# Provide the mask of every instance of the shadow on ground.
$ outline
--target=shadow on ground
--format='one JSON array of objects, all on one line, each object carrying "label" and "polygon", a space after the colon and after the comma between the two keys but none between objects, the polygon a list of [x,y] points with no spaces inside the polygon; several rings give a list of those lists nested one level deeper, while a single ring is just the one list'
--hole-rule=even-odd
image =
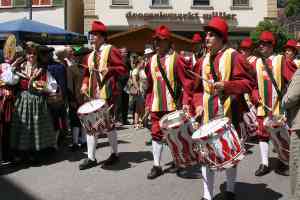
[{"label": "shadow on ground", "polygon": [[[108,167],[106,167],[102,166],[103,169],[110,170],[116,170],[114,171],[124,170],[132,167],[132,163],[134,163],[136,164],[144,162],[153,160],[152,152],[150,151],[139,151],[137,152],[120,152],[119,154],[120,162],[115,165]],[[99,165],[103,164],[104,160],[99,163]]]},{"label": "shadow on ground", "polygon": [[[83,152],[87,151],[85,149],[81,149],[77,151],[73,152],[66,146],[60,147],[57,151],[51,148],[52,149],[46,149],[41,151],[37,153],[35,162],[24,159],[25,160],[19,163],[11,164],[9,164],[0,166],[0,175],[3,175],[13,173],[17,171],[32,167],[39,167],[45,165],[50,165],[61,162],[65,161],[76,162],[81,160],[87,157],[87,155]],[[99,142],[98,140],[97,148],[103,148],[109,146],[109,142]],[[121,140],[117,140],[119,144],[124,144],[129,143],[129,142]]]},{"label": "shadow on ground", "polygon": [[16,184],[7,179],[3,177],[0,177],[0,189],[1,199],[4,200],[42,200],[39,198],[35,197],[31,194],[27,192]]},{"label": "shadow on ground", "polygon": [[[254,184],[239,182],[237,182],[235,186],[236,195],[237,193],[236,199],[249,200],[277,200],[284,196],[283,195],[269,188],[268,189],[268,185],[263,183]],[[215,196],[214,200],[222,200],[222,194],[219,194]],[[226,185],[224,182],[220,187],[220,191],[224,191],[226,187]]]}]

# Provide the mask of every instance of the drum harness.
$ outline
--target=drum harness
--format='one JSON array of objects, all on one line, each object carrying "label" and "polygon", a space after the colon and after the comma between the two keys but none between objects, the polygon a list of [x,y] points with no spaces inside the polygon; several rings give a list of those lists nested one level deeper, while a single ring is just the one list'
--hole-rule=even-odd
[{"label": "drum harness", "polygon": [[161,64],[159,55],[157,55],[157,61],[158,67],[163,78],[163,79],[166,83],[167,89],[168,87],[169,92],[172,97],[174,101],[176,106],[176,110],[179,109],[180,105],[179,107],[179,95],[176,95],[174,91],[171,86],[171,85]]}]

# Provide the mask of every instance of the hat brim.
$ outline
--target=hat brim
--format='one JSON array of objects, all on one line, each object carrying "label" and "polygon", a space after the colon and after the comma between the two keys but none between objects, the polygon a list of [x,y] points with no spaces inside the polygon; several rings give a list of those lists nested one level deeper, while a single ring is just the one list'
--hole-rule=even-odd
[{"label": "hat brim", "polygon": [[106,33],[106,31],[96,30],[91,30],[87,33],[92,34],[105,33]]},{"label": "hat brim", "polygon": [[223,34],[221,31],[214,27],[210,26],[204,26],[204,30],[207,31],[212,31],[218,33],[221,37],[222,35],[222,37],[226,42],[228,40],[228,36]]},{"label": "hat brim", "polygon": [[297,48],[297,46],[286,45],[285,44],[284,49],[289,48],[293,49],[294,51],[298,51]]},{"label": "hat brim", "polygon": [[167,40],[171,38],[168,36],[163,36],[156,34],[155,34],[151,37],[154,39]]}]

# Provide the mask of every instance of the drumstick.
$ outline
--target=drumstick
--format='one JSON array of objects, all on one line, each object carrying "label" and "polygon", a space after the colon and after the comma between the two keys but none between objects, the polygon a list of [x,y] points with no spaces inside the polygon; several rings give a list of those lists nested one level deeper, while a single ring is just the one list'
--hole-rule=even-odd
[{"label": "drumstick", "polygon": [[194,72],[191,70],[187,70],[187,71],[196,77],[210,84],[212,84],[214,83],[210,80],[208,80],[204,78],[198,74]]},{"label": "drumstick", "polygon": [[269,112],[272,112],[272,109],[268,106],[261,100],[259,100],[259,103],[263,105],[262,106],[266,108]]},{"label": "drumstick", "polygon": [[143,116],[140,123],[141,125],[149,115],[150,113],[147,111]]}]

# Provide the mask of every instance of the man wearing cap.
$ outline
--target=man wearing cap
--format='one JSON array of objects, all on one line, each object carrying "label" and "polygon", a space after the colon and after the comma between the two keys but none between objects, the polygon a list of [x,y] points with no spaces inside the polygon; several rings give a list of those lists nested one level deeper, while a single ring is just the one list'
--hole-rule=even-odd
[{"label": "man wearing cap", "polygon": [[285,58],[291,60],[296,64],[297,68],[300,68],[300,60],[296,58],[296,56],[298,53],[297,45],[297,41],[295,40],[289,39],[291,40],[288,40],[284,47],[284,52]]},{"label": "man wearing cap", "polygon": [[[122,60],[122,57],[119,50],[111,45],[106,43],[107,37],[107,28],[102,22],[98,21],[93,21],[90,33],[92,37],[92,42],[94,49],[88,56],[86,65],[88,67],[85,71],[82,85],[81,89],[81,93],[86,95],[94,99],[100,98],[106,100],[109,105],[115,104],[113,101],[119,93],[116,86],[116,79],[127,74],[127,70]],[[112,150],[110,157],[104,161],[104,167],[106,167],[115,164],[119,161],[118,153],[117,134],[113,123],[112,121],[108,128],[107,136]],[[96,147],[96,142],[97,142],[95,134],[87,134],[87,142],[88,158],[83,161],[79,166],[80,170],[83,170],[98,165],[95,157]]]},{"label": "man wearing cap", "polygon": [[239,52],[243,55],[244,55],[246,59],[247,59],[250,64],[255,60],[255,56],[253,56],[253,45],[254,47],[252,39],[248,37],[247,37],[243,39],[240,44],[239,48]]},{"label": "man wearing cap", "polygon": [[[194,92],[194,96],[197,115],[202,115],[202,122],[205,124],[217,117],[226,117],[230,118],[237,131],[239,132],[239,125],[241,121],[241,116],[245,108],[245,104],[243,100],[243,94],[250,92],[255,83],[251,75],[246,72],[250,69],[244,57],[235,50],[231,48],[227,48],[226,44],[228,40],[228,26],[226,21],[219,17],[213,17],[205,28],[206,34],[206,43],[209,53],[198,63],[199,70],[197,70],[203,78],[211,81],[211,83],[204,81],[200,81],[201,86],[200,89]],[[213,200],[214,176],[214,172],[207,166],[203,165],[202,170],[204,193],[202,200]],[[226,189],[224,195],[224,199],[229,200],[235,199],[234,187],[237,174],[237,166],[225,170],[227,178]]]},{"label": "man wearing cap", "polygon": [[[248,94],[244,94],[244,97],[248,106],[249,110],[249,111],[243,114],[243,124],[241,124],[242,127],[241,132],[245,134],[242,134],[243,137],[254,136],[256,135],[257,129],[256,110],[256,109],[252,102],[251,98],[251,94],[246,93]],[[253,55],[253,53],[254,45],[252,39],[249,37],[245,37],[241,42],[239,46],[239,52],[245,57],[248,62],[253,68],[252,72],[255,72],[255,68],[253,67],[253,63],[255,63],[257,58],[257,57]]]},{"label": "man wearing cap", "polygon": [[192,66],[194,67],[194,66],[199,58],[204,54],[203,46],[202,41],[203,43],[203,40],[200,34],[199,33],[195,33],[193,36],[192,41],[193,45],[192,50],[193,48]]},{"label": "man wearing cap", "polygon": [[[258,135],[259,143],[261,154],[261,163],[258,168],[255,172],[255,176],[262,176],[270,172],[269,161],[268,162],[269,154],[269,144],[270,134],[266,128],[264,121],[269,117],[284,115],[284,111],[281,105],[284,90],[296,69],[296,65],[288,59],[281,55],[274,55],[273,52],[276,42],[275,37],[272,32],[267,31],[263,31],[260,35],[259,40],[259,44],[258,48],[259,58],[253,63],[256,70],[257,78],[257,89],[253,90],[252,94],[253,98],[253,103],[257,106]],[[279,174],[288,175],[288,168],[281,162],[276,170]]]},{"label": "man wearing cap", "polygon": [[[70,147],[73,152],[79,149],[79,144],[83,145],[86,144],[86,136],[84,128],[81,129],[81,124],[79,119],[77,115],[77,111],[79,107],[83,102],[83,95],[79,92],[81,88],[82,84],[83,75],[84,69],[81,65],[86,61],[87,56],[92,50],[88,48],[84,47],[80,47],[80,48],[74,51],[72,47],[68,47],[64,50],[72,55],[65,58],[67,65],[67,84],[68,92],[69,110],[69,114],[70,124],[72,132],[72,144]],[[79,137],[80,131],[81,133],[81,137]],[[81,141],[78,140],[81,138]]]},{"label": "man wearing cap", "polygon": [[184,70],[186,68],[186,64],[183,57],[182,57],[175,52],[169,39],[170,39],[171,34],[168,27],[161,25],[156,28],[153,36],[157,51],[157,53],[152,56],[146,68],[146,72],[148,79],[148,89],[146,93],[146,109],[150,112],[152,124],[151,131],[154,162],[154,165],[147,177],[149,179],[153,179],[163,174],[163,170],[160,164],[163,147],[162,141],[163,135],[159,125],[159,121],[164,115],[169,113],[178,109],[179,93],[179,84],[184,91],[182,103],[183,105],[183,109],[188,110],[192,95],[191,90],[192,85],[190,80],[186,77]]}]

